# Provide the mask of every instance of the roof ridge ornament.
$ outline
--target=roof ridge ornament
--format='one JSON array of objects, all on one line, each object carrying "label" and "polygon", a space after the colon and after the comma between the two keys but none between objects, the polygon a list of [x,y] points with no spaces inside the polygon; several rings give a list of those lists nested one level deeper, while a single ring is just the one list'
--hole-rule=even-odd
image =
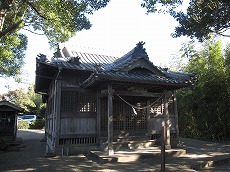
[{"label": "roof ridge ornament", "polygon": [[41,53],[39,53],[36,58],[36,59],[41,61],[42,62],[49,62],[49,61],[46,55],[45,55]]},{"label": "roof ridge ornament", "polygon": [[68,61],[66,62],[71,63],[76,65],[80,65],[81,64],[80,59],[80,57],[78,56],[74,57],[69,57]]},{"label": "roof ridge ornament", "polygon": [[146,43],[142,41],[141,41],[137,43],[136,46],[133,51],[133,54],[141,55],[143,57],[149,59],[148,55],[145,48],[142,46]]},{"label": "roof ridge ornament", "polygon": [[101,63],[95,63],[94,67],[95,69],[96,74],[97,73],[101,73],[103,70],[103,68]]},{"label": "roof ridge ornament", "polygon": [[136,46],[136,47],[140,47],[143,48],[143,45],[146,43],[143,41],[141,41],[137,43]]}]

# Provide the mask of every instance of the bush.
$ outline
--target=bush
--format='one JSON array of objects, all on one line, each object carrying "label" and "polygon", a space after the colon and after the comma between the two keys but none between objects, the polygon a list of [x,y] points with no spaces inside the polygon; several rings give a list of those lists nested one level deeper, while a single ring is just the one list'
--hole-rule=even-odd
[{"label": "bush", "polygon": [[43,129],[45,125],[45,120],[43,119],[36,119],[34,122],[33,120],[29,128],[32,129]]},{"label": "bush", "polygon": [[24,120],[19,120],[18,123],[18,129],[28,129],[30,126],[28,121]]}]

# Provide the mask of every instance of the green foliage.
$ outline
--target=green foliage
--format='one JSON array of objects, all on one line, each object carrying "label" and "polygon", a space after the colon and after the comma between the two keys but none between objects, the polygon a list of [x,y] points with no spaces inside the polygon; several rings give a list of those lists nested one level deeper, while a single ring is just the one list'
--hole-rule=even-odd
[{"label": "green foliage", "polygon": [[143,2],[141,4],[142,7],[147,9],[148,14],[149,13],[156,12],[170,12],[172,11],[177,7],[182,4],[183,0],[143,0]]},{"label": "green foliage", "polygon": [[167,8],[163,12],[167,11],[172,16],[179,22],[179,26],[175,27],[175,32],[172,36],[174,37],[187,36],[191,38],[196,38],[202,41],[208,38],[210,38],[210,34],[214,33],[219,35],[226,36],[230,35],[225,35],[225,31],[229,29],[230,27],[229,23],[230,19],[230,5],[229,0],[202,0],[204,1],[196,0],[190,0],[190,2],[186,12],[178,11],[178,6],[182,4],[183,0],[143,0],[142,6],[147,8],[147,12],[154,12],[158,11],[161,12],[163,7]]},{"label": "green foliage", "polygon": [[214,33],[225,36],[224,33],[230,27],[229,23],[230,19],[230,4],[228,0],[209,0],[203,1],[195,0],[191,0],[189,6],[187,10],[187,13],[179,12],[175,14],[174,15],[174,16],[179,23],[180,25],[176,27],[174,36],[177,37],[184,35],[188,36],[192,38],[195,37],[202,41],[205,39],[210,38],[210,33]]},{"label": "green foliage", "polygon": [[45,120],[43,119],[38,119],[34,121],[33,120],[30,126],[30,129],[44,129],[45,125]]},{"label": "green foliage", "polygon": [[1,55],[0,62],[0,76],[8,77],[9,76],[15,76],[20,74],[21,72],[21,67],[22,67],[24,63],[23,60],[25,56],[25,53],[24,53],[27,47],[27,37],[24,36],[26,35],[19,34],[15,32],[8,36],[0,39],[0,57]]},{"label": "green foliage", "polygon": [[25,120],[19,120],[18,123],[18,129],[29,129],[30,127],[29,122]]},{"label": "green foliage", "polygon": [[194,56],[189,57],[189,61],[188,65],[183,69],[190,72],[194,71],[198,73],[199,80],[195,86],[192,90],[184,89],[178,92],[179,125],[180,129],[183,136],[199,138],[210,139],[225,140],[230,138],[230,120],[229,116],[230,112],[230,102],[229,77],[228,68],[226,64],[229,58],[224,58],[229,55],[227,50],[225,51],[225,55],[223,55],[222,46],[220,41],[214,42],[212,41],[204,43],[203,49],[196,52]]},{"label": "green foliage", "polygon": [[42,96],[34,92],[34,85],[30,85],[32,86],[29,86],[28,91],[22,89],[11,91],[3,95],[6,99],[20,107],[24,109],[26,115],[28,113],[31,114],[35,114],[39,116],[44,117],[45,113],[45,109],[46,107],[44,103],[42,103]]},{"label": "green foliage", "polygon": [[31,1],[24,1],[2,0],[0,4],[1,17],[0,22],[0,76],[16,76],[20,73],[20,69],[23,64],[23,60],[25,56],[24,51],[26,50],[27,40],[26,35],[19,34],[19,30],[23,29],[40,34],[44,34],[48,37],[50,45],[54,48],[57,44],[57,43],[66,41],[74,35],[75,33],[84,29],[88,29],[92,26],[86,15],[93,14],[93,11],[97,10],[106,6],[109,0],[73,0],[63,1],[55,0],[51,1],[47,0]]}]

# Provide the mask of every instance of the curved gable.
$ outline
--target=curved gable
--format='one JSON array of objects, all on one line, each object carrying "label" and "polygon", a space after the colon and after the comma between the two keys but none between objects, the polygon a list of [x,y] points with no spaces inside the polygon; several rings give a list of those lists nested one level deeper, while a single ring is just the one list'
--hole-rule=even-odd
[{"label": "curved gable", "polygon": [[[143,72],[146,68],[151,73],[155,75],[161,76],[165,76],[165,74],[160,70],[150,61],[148,56],[145,50],[145,48],[143,48],[144,43],[143,42],[139,42],[134,49],[133,49],[122,57],[113,62],[114,63],[109,64],[107,68],[106,67],[106,71],[123,72],[129,73],[131,71],[136,68],[143,69]],[[140,71],[141,73],[141,70]]]},{"label": "curved gable", "polygon": [[140,59],[130,64],[124,68],[119,71],[124,72],[125,72],[129,73],[138,69],[139,73],[144,72],[142,73],[146,73],[147,70],[149,74],[150,73],[154,75],[163,76],[165,76],[165,74],[149,61],[145,59]]}]

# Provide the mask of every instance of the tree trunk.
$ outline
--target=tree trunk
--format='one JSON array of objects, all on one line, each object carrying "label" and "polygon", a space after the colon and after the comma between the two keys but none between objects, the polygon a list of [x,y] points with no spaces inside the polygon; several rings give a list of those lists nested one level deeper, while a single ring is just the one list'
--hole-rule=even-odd
[{"label": "tree trunk", "polygon": [[10,8],[10,7],[12,4],[14,0],[1,0],[0,9],[0,32],[2,32],[5,18],[7,12]]},{"label": "tree trunk", "polygon": [[4,21],[5,19],[5,15],[7,10],[5,9],[1,9],[0,14],[0,32],[2,32],[3,28]]}]

